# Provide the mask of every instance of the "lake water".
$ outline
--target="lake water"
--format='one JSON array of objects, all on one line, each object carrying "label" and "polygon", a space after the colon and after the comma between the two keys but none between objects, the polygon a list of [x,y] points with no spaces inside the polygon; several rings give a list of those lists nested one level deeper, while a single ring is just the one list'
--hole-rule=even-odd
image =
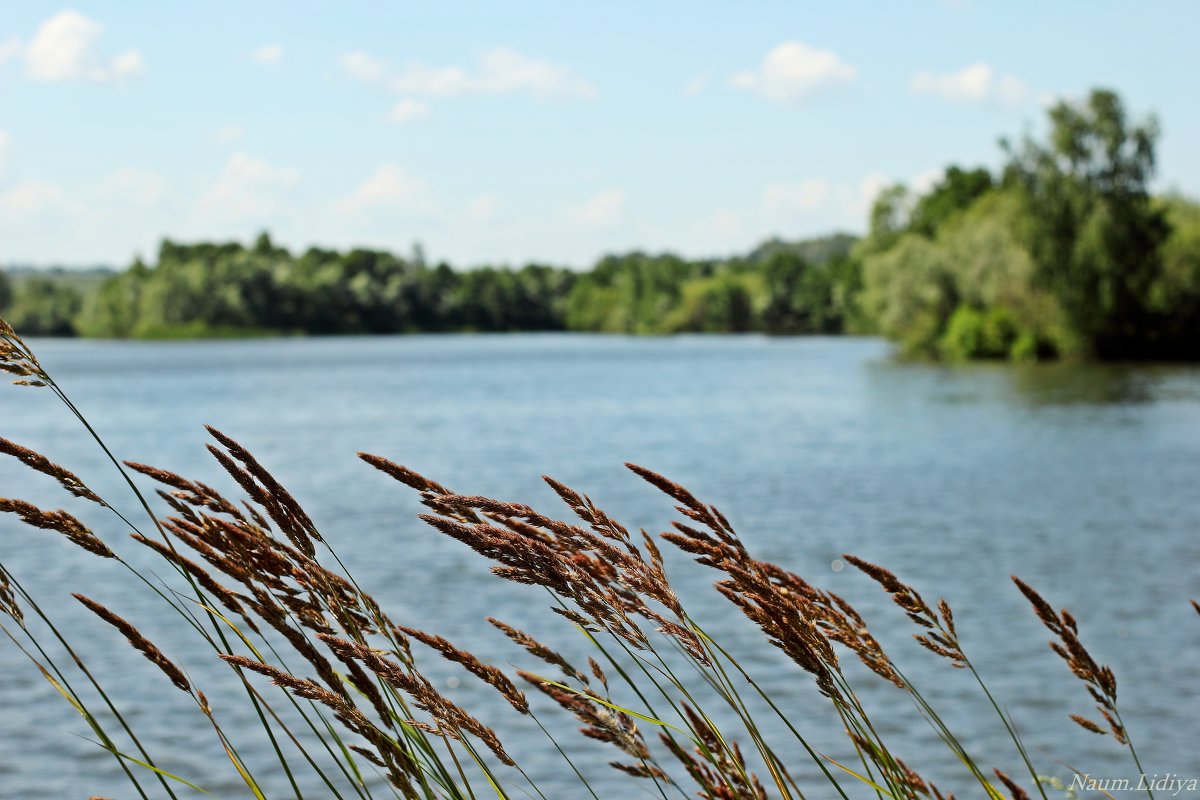
[{"label": "lake water", "polygon": [[[300,499],[358,578],[399,621],[442,633],[499,664],[529,663],[480,620],[488,613],[508,619],[569,652],[585,653],[575,632],[544,611],[546,595],[490,578],[483,560],[416,521],[416,497],[353,457],[359,449],[386,455],[465,493],[485,494],[567,513],[538,477],[547,473],[582,491],[630,527],[661,531],[674,519],[669,501],[622,468],[630,460],[669,475],[724,511],[756,555],[782,564],[855,602],[877,634],[982,763],[1022,774],[1006,735],[968,680],[910,642],[911,627],[872,582],[833,563],[846,551],[886,565],[932,598],[950,601],[966,648],[1018,724],[1043,773],[1071,776],[1059,760],[1104,777],[1135,774],[1123,749],[1070,723],[1067,713],[1093,715],[1087,694],[1046,646],[1047,635],[1007,577],[1016,572],[1080,618],[1082,639],[1118,676],[1122,710],[1148,773],[1200,774],[1200,619],[1187,603],[1200,592],[1200,368],[1160,366],[933,366],[896,363],[886,344],[874,339],[718,337],[638,339],[556,335],[351,338],[190,343],[35,342],[44,362],[117,453],[231,489],[205,450],[203,423],[213,423],[251,448]],[[66,596],[82,590],[136,622],[214,698],[215,711],[276,797],[289,796],[224,668],[121,569],[6,517],[0,520],[0,559],[60,621],[162,763],[223,797],[246,797],[186,699],[123,642]],[[92,744],[85,725],[9,642],[0,643],[0,798],[133,797],[111,758]],[[708,586],[715,574],[676,557],[670,566],[695,616],[749,666],[818,747],[846,756],[832,714],[803,673],[785,662]],[[137,509],[97,450],[48,392],[4,386],[0,392],[0,434],[38,449],[74,470],[136,520]],[[899,691],[849,666],[859,691],[899,754],[966,798],[978,794]],[[585,796],[544,738],[466,676],[450,693],[495,726],[552,800]],[[7,459],[0,461],[0,493],[79,512],[111,543],[128,531]],[[576,750],[603,798],[631,789],[603,763],[618,754],[575,734],[571,722],[547,709],[561,742]],[[430,674],[445,683],[458,672],[419,651]],[[298,776],[307,797],[328,796],[312,776]],[[138,564],[154,564],[131,546],[122,547]],[[812,764],[796,756],[799,776],[812,774]]]}]

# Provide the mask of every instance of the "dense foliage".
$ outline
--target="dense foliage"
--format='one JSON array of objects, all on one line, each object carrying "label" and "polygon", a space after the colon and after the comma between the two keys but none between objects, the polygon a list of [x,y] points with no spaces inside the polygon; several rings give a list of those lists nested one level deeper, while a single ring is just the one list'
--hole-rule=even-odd
[{"label": "dense foliage", "polygon": [[88,299],[78,320],[80,331],[91,336],[150,337],[238,334],[258,332],[326,334],[477,330],[496,331],[561,329],[561,305],[574,276],[566,270],[533,265],[517,270],[482,269],[460,274],[443,264],[429,267],[419,255],[406,259],[384,252],[357,250],[344,253],[313,248],[297,257],[274,245],[264,233],[250,250],[236,243],[185,245],[163,241],[156,266],[135,263],[130,270],[108,280]]},{"label": "dense foliage", "polygon": [[63,277],[24,280],[5,314],[27,334],[155,338],[262,334],[334,334],[471,331],[486,332],[574,330],[634,333],[760,330],[775,333],[839,332],[850,310],[857,284],[857,271],[846,256],[854,238],[839,236],[799,243],[768,242],[747,257],[722,261],[687,261],[674,256],[651,256],[640,253],[606,257],[588,273],[531,263],[518,269],[487,267],[458,271],[446,264],[428,265],[418,249],[410,258],[364,249],[341,252],[314,248],[296,256],[277,246],[264,233],[250,249],[237,243],[187,245],[164,240],[154,266],[140,262],[96,285],[81,288],[67,284]]},{"label": "dense foliage", "polygon": [[[721,261],[689,261],[670,255],[651,256],[638,253],[604,258],[593,270],[580,276],[567,299],[565,325],[572,330],[624,333],[732,332],[760,331],[771,334],[842,333],[857,318],[855,303],[860,282],[857,264],[847,257],[852,238],[841,236],[790,245],[778,241],[768,242],[744,258]],[[806,253],[816,254],[819,261],[806,258]]]},{"label": "dense foliage", "polygon": [[694,260],[639,252],[606,256],[587,272],[542,265],[456,270],[445,263],[427,264],[419,248],[409,257],[362,249],[343,252],[314,248],[297,255],[277,246],[264,233],[251,248],[237,243],[186,245],[164,240],[155,265],[140,263],[101,282],[81,282],[65,273],[0,282],[0,311],[27,334],[157,338],[233,335],[565,330],[631,334],[698,332],[759,332],[781,334],[880,332],[896,341],[906,355],[944,359],[1200,359],[1200,205],[1180,196],[1154,197],[1150,192],[1158,130],[1154,120],[1133,124],[1115,93],[1097,89],[1083,103],[1060,102],[1050,110],[1046,139],[1002,144],[1008,160],[999,172],[949,166],[938,183],[922,195],[896,185],[882,192],[873,206],[865,239],[839,235],[800,242],[769,240],[742,257]]},{"label": "dense foliage", "polygon": [[1200,358],[1200,206],[1181,197],[1155,198],[1148,191],[1155,164],[1156,123],[1131,124],[1117,95],[1098,89],[1083,104],[1059,103],[1049,111],[1050,129],[1046,143],[1027,138],[1017,146],[1004,144],[1009,160],[999,175],[951,168],[929,194],[914,198],[900,186],[884,192],[873,207],[870,235],[855,249],[864,266],[863,307],[880,329],[910,354],[949,359],[1078,357],[1108,359]]}]

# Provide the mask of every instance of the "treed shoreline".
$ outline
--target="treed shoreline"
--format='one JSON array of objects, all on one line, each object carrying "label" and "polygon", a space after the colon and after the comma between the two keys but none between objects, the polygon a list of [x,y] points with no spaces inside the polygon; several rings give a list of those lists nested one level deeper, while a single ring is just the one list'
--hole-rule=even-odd
[{"label": "treed shoreline", "polygon": [[894,340],[904,355],[945,360],[994,359],[1200,360],[1200,203],[1181,196],[1154,196],[1148,188],[1155,171],[1156,120],[1132,123],[1115,93],[1097,89],[1082,103],[1061,102],[1051,109],[1047,141],[1001,142],[1008,162],[998,172],[949,166],[938,183],[921,195],[898,185],[883,191],[874,204],[866,237],[841,234],[794,242],[771,239],[742,256],[706,260],[637,252],[604,257],[586,272],[544,264],[459,270],[446,263],[428,263],[417,247],[409,257],[368,249],[287,251],[262,233],[254,244],[162,242],[155,264],[136,263],[120,273],[0,274],[0,312],[23,334],[112,338],[207,338],[224,336],[553,331],[647,334],[756,332],[774,335],[877,333]]}]

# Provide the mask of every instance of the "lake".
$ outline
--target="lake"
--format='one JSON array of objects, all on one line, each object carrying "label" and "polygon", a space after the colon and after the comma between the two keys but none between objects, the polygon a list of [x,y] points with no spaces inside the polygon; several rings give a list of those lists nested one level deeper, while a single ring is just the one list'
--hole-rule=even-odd
[{"label": "lake", "polygon": [[[661,531],[675,518],[669,501],[623,468],[629,460],[666,474],[722,509],[758,557],[776,561],[854,602],[887,648],[984,764],[1021,776],[1012,744],[969,680],[911,642],[912,627],[874,583],[837,561],[847,551],[885,565],[932,599],[950,601],[966,649],[1016,721],[1042,772],[1071,778],[1064,762],[1101,776],[1134,776],[1126,754],[1113,741],[1076,728],[1067,713],[1096,716],[1083,688],[1046,646],[1048,636],[1008,578],[1015,572],[1079,618],[1083,642],[1117,673],[1124,716],[1148,772],[1200,775],[1200,620],[1187,602],[1200,592],[1200,368],[1175,366],[986,365],[944,366],[898,363],[884,342],[870,338],[601,337],[576,334],[298,339],[179,343],[34,342],[45,364],[120,457],[145,461],[235,492],[203,447],[208,422],[249,446],[303,504],[359,580],[400,622],[438,632],[501,665],[529,662],[480,619],[498,615],[573,653],[586,653],[576,632],[545,610],[545,594],[491,578],[482,559],[419,522],[415,494],[356,460],[359,449],[388,456],[459,491],[524,502],[561,516],[569,513],[539,479],[546,473],[581,491],[631,528]],[[66,596],[82,590],[137,623],[214,699],[214,711],[273,791],[288,797],[250,712],[238,704],[229,671],[119,568],[8,517],[0,520],[0,558],[65,628],[162,763],[225,797],[246,796],[187,700],[123,641]],[[110,757],[96,748],[84,723],[8,642],[0,646],[0,798],[133,796]],[[735,651],[817,745],[845,754],[832,714],[804,673],[789,665],[708,586],[716,574],[674,556],[670,568],[696,618]],[[47,391],[0,386],[0,434],[37,449],[76,472],[136,521],[137,507],[91,441]],[[900,756],[965,797],[975,796],[965,775],[897,689],[848,665],[862,697]],[[449,693],[494,726],[551,799],[584,796],[545,738],[466,675]],[[0,461],[0,494],[77,511],[109,542],[120,542],[128,530],[8,459]],[[631,789],[603,764],[618,754],[575,734],[573,721],[546,709],[559,741],[578,751],[602,798]],[[430,675],[449,687],[459,672],[418,650]],[[315,778],[300,775],[306,796],[327,796]],[[155,565],[131,544],[122,548],[138,564]],[[813,766],[797,756],[801,778]]]}]

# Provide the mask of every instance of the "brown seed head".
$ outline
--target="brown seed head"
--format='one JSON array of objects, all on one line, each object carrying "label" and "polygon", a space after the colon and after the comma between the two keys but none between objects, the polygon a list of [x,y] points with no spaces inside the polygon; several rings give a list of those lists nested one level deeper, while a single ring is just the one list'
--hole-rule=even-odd
[{"label": "brown seed head", "polygon": [[573,666],[560,654],[538,641],[529,634],[492,617],[488,617],[487,621],[500,630],[512,641],[534,656],[546,663],[556,666],[566,675],[582,683],[587,683],[587,678]]},{"label": "brown seed head", "polygon": [[444,658],[461,666],[494,688],[517,710],[523,714],[528,713],[528,703],[525,697],[508,678],[498,668],[484,663],[471,653],[456,647],[445,638],[416,629],[397,625],[396,629],[437,651]]},{"label": "brown seed head", "polygon": [[106,558],[115,558],[115,554],[93,533],[76,518],[64,510],[47,511],[21,500],[0,498],[0,512],[14,513],[25,523],[38,529],[55,531],[64,534],[71,542],[96,555]]},{"label": "brown seed head", "polygon": [[220,654],[219,658],[234,666],[255,672],[271,679],[274,684],[287,689],[297,696],[319,702],[337,712],[348,712],[353,708],[345,698],[330,691],[311,680],[298,677],[278,668],[240,655]]},{"label": "brown seed head", "polygon": [[[236,480],[245,487],[245,480],[256,481],[261,487],[261,491],[267,501],[263,503],[274,520],[295,545],[311,557],[314,553],[314,542],[320,542],[321,538],[313,522],[295,499],[257,460],[245,447],[212,426],[206,426],[207,431],[245,468],[240,470],[223,458],[217,458]],[[216,448],[209,447],[211,452]]]},{"label": "brown seed head", "polygon": [[95,614],[121,632],[130,644],[161,670],[179,690],[191,693],[190,683],[180,668],[166,657],[161,650],[140,633],[133,625],[99,603],[81,594],[75,593],[73,597]]},{"label": "brown seed head", "polygon": [[573,714],[585,726],[579,730],[587,737],[612,744],[628,755],[640,760],[649,759],[650,752],[632,716],[624,712],[612,708],[607,700],[589,689],[570,690],[524,670],[518,672],[519,677],[532,685],[564,709]]},{"label": "brown seed head", "polygon": [[681,763],[700,790],[698,796],[720,800],[767,800],[767,795],[757,776],[748,769],[744,758],[736,742],[728,743],[708,721],[685,703],[683,708],[693,735],[703,745],[692,752],[686,751],[670,737],[660,733],[660,738],[675,758]]},{"label": "brown seed head", "polygon": [[504,749],[494,731],[441,694],[427,678],[403,665],[389,659],[365,645],[327,634],[317,634],[317,638],[323,642],[340,658],[352,658],[361,662],[365,667],[394,688],[407,694],[418,708],[430,714],[436,722],[438,730],[448,735],[459,735],[463,732],[469,733],[484,743],[506,765],[512,766],[514,762]]},{"label": "brown seed head", "polygon": [[438,495],[445,495],[452,494],[449,490],[440,484],[408,468],[383,457],[362,452],[358,452],[358,457],[370,465],[419,492],[427,492]]},{"label": "brown seed head", "polygon": [[[1065,662],[1072,673],[1084,683],[1089,694],[1096,703],[1099,712],[1109,725],[1109,732],[1121,744],[1127,743],[1126,731],[1116,718],[1117,686],[1115,675],[1108,666],[1098,664],[1078,638],[1078,626],[1074,617],[1065,609],[1060,615],[1036,590],[1015,576],[1011,576],[1014,583],[1031,604],[1037,616],[1058,639],[1049,643],[1052,650]],[[1095,730],[1099,726],[1073,714],[1072,719],[1088,730]]]},{"label": "brown seed head", "polygon": [[204,590],[217,599],[229,610],[240,615],[255,634],[259,631],[253,619],[247,615],[244,607],[231,590],[217,582],[206,570],[160,541],[150,539],[140,534],[132,533],[131,538],[155,551],[165,559],[173,563],[191,575]]},{"label": "brown seed head", "polygon": [[1017,784],[1010,777],[1000,770],[994,770],[997,777],[1005,786],[1011,794],[1012,800],[1029,800],[1029,795]]},{"label": "brown seed head", "polygon": [[12,382],[16,385],[39,387],[49,384],[51,380],[39,363],[37,358],[7,321],[0,317],[0,371],[17,376]]},{"label": "brown seed head", "polygon": [[6,570],[0,565],[0,612],[7,615],[24,628],[24,620],[23,613],[18,604]]},{"label": "brown seed head", "polygon": [[15,457],[31,468],[56,480],[62,487],[75,496],[89,500],[102,506],[108,506],[104,501],[82,482],[80,478],[65,468],[52,462],[44,456],[30,449],[4,438],[0,436],[0,453]]}]

